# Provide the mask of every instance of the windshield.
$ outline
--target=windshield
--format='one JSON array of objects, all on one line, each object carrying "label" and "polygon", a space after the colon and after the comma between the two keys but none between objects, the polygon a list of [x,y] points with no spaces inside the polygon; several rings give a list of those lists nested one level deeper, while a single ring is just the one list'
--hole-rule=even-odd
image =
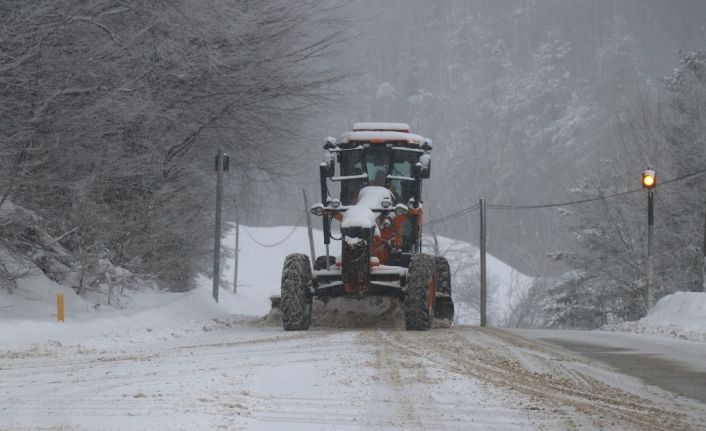
[{"label": "windshield", "polygon": [[413,195],[414,185],[412,181],[397,179],[387,179],[388,175],[411,178],[413,165],[418,161],[419,154],[413,151],[395,150],[382,145],[373,145],[364,149],[339,152],[340,176],[347,176],[359,175],[365,172],[368,180],[356,179],[345,180],[341,182],[341,200],[344,205],[349,205],[356,202],[358,193],[363,186],[368,185],[387,186],[393,193],[398,202],[407,202]]},{"label": "windshield", "polygon": [[365,159],[368,177],[368,185],[385,186],[386,177],[390,162],[390,150],[383,146],[371,146],[365,150]]},{"label": "windshield", "polygon": [[[363,173],[363,166],[364,154],[363,149],[357,150],[347,151],[339,153],[340,175],[345,176],[359,175]],[[350,180],[345,180],[341,182],[341,195],[340,199],[343,205],[350,205],[355,203],[357,199],[358,193],[365,183],[365,180],[359,179],[352,179]]]},{"label": "windshield", "polygon": [[[399,151],[392,151],[393,155],[392,176],[413,177],[413,167],[417,162],[419,157],[419,153],[410,151],[397,150]],[[406,180],[395,179],[391,179],[390,184],[390,188],[395,194],[398,202],[406,204],[413,195],[414,191],[414,182]]]}]

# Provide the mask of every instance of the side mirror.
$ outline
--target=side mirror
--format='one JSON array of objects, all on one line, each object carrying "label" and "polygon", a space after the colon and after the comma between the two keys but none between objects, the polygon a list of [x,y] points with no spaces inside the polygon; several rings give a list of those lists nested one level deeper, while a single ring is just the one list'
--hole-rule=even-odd
[{"label": "side mirror", "polygon": [[332,137],[328,137],[323,147],[326,150],[330,150],[336,147],[336,139]]},{"label": "side mirror", "polygon": [[323,161],[321,165],[326,177],[329,178],[333,177],[335,173],[335,155],[330,151],[336,147],[336,139],[332,137],[328,137],[323,147],[325,151]]},{"label": "side mirror", "polygon": [[324,154],[323,161],[321,164],[322,170],[326,178],[330,178],[334,176],[335,172],[335,154],[329,151],[325,151]]},{"label": "side mirror", "polygon": [[426,179],[430,178],[431,170],[431,155],[427,152],[422,155],[416,165],[416,171],[418,178],[422,179]]}]

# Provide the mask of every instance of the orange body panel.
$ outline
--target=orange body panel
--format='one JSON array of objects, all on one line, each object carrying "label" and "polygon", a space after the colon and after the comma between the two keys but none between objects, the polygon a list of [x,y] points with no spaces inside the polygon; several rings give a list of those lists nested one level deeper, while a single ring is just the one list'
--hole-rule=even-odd
[{"label": "orange body panel", "polygon": [[[417,224],[419,231],[418,233],[421,237],[421,227],[423,224],[423,212],[422,208],[410,208],[407,215],[403,215],[395,216],[391,218],[393,225],[387,228],[380,228],[380,236],[375,236],[373,242],[371,252],[371,256],[377,257],[380,265],[388,265],[390,257],[385,244],[386,242],[392,240],[393,247],[402,248],[402,239],[403,225],[413,217],[417,219]],[[343,218],[343,213],[334,213],[333,218],[341,222]]]}]

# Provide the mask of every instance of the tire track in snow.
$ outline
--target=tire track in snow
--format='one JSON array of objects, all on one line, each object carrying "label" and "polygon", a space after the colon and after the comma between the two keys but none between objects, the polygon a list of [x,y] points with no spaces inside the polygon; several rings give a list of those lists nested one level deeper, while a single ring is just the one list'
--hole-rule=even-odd
[{"label": "tire track in snow", "polygon": [[[401,352],[414,357],[423,356],[432,358],[451,373],[470,376],[528,398],[536,404],[552,408],[566,417],[575,416],[575,411],[585,418],[582,422],[587,422],[598,428],[611,427],[618,423],[621,428],[682,430],[697,429],[696,423],[684,413],[666,409],[650,401],[612,386],[571,368],[571,358],[567,356],[559,357],[559,361],[547,360],[539,352],[547,351],[540,345],[497,331],[468,328],[456,328],[447,332],[442,336],[438,333],[413,334],[407,333],[391,333],[390,342],[395,344]],[[542,371],[531,370],[525,365],[532,362],[534,368]],[[569,427],[575,426],[572,419],[565,424]],[[532,410],[541,407],[531,406]]]},{"label": "tire track in snow", "polygon": [[383,397],[390,397],[382,407],[376,404],[371,407],[370,420],[371,430],[394,424],[405,429],[442,429],[446,430],[493,429],[501,430],[516,429],[526,429],[528,425],[562,429],[555,418],[543,418],[533,413],[529,421],[526,412],[520,411],[499,391],[485,387],[483,382],[466,375],[451,374],[430,355],[423,351],[413,351],[409,348],[418,345],[420,338],[432,333],[436,337],[446,337],[445,330],[428,332],[382,331],[361,331],[359,338],[364,347],[374,349],[377,358],[369,365],[377,370],[377,384]]}]

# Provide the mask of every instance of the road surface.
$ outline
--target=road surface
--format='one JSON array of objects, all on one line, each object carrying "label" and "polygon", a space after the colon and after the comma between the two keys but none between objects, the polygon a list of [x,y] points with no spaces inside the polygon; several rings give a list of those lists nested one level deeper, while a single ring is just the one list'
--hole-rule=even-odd
[{"label": "road surface", "polygon": [[407,332],[395,329],[337,329],[315,328],[306,332],[283,332],[280,328],[234,318],[173,334],[143,330],[87,338],[75,343],[50,342],[0,349],[0,429],[105,430],[145,429],[362,430],[615,429],[676,430],[705,429],[706,406],[616,370],[605,364],[552,345],[503,330],[459,327],[421,332]]},{"label": "road surface", "polygon": [[560,346],[586,357],[606,363],[624,373],[635,376],[649,384],[655,385],[675,393],[706,403],[706,343],[672,339],[668,337],[650,335],[593,331],[547,330],[533,330],[520,329],[511,331],[520,336]]}]

